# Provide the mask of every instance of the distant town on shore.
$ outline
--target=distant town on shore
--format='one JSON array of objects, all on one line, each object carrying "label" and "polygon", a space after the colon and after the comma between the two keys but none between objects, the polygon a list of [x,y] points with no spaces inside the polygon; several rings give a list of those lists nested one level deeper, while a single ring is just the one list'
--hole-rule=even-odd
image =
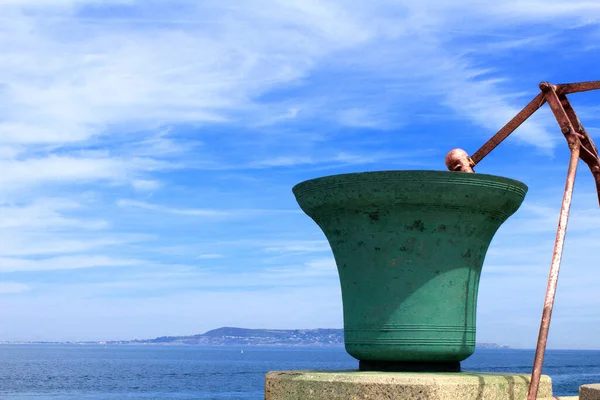
[{"label": "distant town on shore", "polygon": [[[31,342],[18,342],[22,343],[61,343],[84,344],[125,345],[182,345],[205,346],[302,346],[327,347],[344,346],[344,340],[343,329],[301,329],[289,330],[267,329],[251,329],[231,327],[223,327],[200,334],[185,336],[164,336],[151,339],[142,339],[111,341],[54,342],[43,341]],[[510,347],[491,343],[477,343],[477,348],[500,349],[505,349]]]}]

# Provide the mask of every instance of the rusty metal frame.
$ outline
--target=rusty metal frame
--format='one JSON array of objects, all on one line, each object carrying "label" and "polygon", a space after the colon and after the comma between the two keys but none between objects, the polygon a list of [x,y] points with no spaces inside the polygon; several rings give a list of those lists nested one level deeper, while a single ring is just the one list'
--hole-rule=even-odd
[{"label": "rusty metal frame", "polygon": [[[528,400],[536,400],[538,391],[545,353],[558,280],[568,221],[578,162],[584,150],[581,140],[583,128],[565,96],[564,99],[572,113],[570,118],[565,106],[557,94],[555,87],[547,83],[541,83],[540,87],[561,129],[567,140],[571,154],[559,219],[552,260],[544,303],[532,373],[528,395]],[[596,161],[599,158],[596,153]],[[600,185],[598,187],[600,196]]]},{"label": "rusty metal frame", "polygon": [[553,253],[536,350],[527,400],[536,400],[538,391],[555,297],[571,204],[578,162],[580,158],[588,165],[595,180],[600,205],[600,159],[598,151],[591,138],[582,125],[566,95],[573,93],[595,90],[600,90],[600,81],[590,81],[575,83],[552,85],[547,82],[543,82],[539,85],[541,92],[498,132],[470,157],[464,150],[456,149],[450,151],[446,157],[446,165],[450,171],[474,172],[473,167],[477,164],[541,107],[547,102],[551,109],[567,141],[571,153]]},{"label": "rusty metal frame", "polygon": [[[540,84],[541,92],[501,129],[470,157],[469,161],[471,169],[476,165],[539,109],[547,102],[552,110],[560,126],[568,141],[573,139],[568,137],[565,131],[570,123],[571,128],[581,143],[580,157],[589,167],[595,180],[600,205],[600,160],[597,148],[579,120],[574,110],[566,96],[568,94],[596,90],[600,90],[600,81],[584,82],[554,85],[544,82]],[[448,169],[469,172],[468,168],[451,168],[447,161]]]}]

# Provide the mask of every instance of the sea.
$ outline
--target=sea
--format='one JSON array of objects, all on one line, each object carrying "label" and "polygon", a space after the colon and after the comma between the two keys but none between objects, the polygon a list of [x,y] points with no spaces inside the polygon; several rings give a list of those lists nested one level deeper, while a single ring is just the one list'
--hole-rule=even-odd
[{"label": "sea", "polygon": [[[359,364],[341,348],[273,347],[206,347],[184,346],[98,345],[4,344],[0,346],[0,400],[43,399],[87,400],[106,399],[232,399],[263,400],[265,372],[277,370],[353,370]],[[555,395],[577,395],[579,385],[587,383],[600,383],[600,351],[550,350],[546,354],[544,373],[551,376]],[[531,373],[534,350],[490,349],[478,349],[473,356],[462,363],[463,369],[473,371]]]}]

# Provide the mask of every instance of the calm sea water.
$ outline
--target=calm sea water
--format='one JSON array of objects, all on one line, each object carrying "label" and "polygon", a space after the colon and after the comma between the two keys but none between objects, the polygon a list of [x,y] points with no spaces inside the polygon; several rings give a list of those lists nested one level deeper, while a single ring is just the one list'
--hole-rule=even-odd
[{"label": "calm sea water", "polygon": [[[84,400],[107,399],[263,399],[264,376],[267,371],[302,369],[335,370],[355,369],[358,363],[340,348],[242,348],[225,347],[143,346],[57,345],[0,345],[0,399],[80,399]],[[547,351],[544,373],[553,377],[555,395],[576,395],[580,384],[600,382],[600,351]],[[529,373],[533,357],[533,350],[479,350],[463,364],[464,369],[475,371]]]}]

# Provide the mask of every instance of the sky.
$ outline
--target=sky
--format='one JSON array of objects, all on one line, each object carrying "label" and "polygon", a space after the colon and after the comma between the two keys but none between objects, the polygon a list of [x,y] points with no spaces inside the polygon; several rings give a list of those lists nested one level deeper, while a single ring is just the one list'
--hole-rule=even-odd
[{"label": "sky", "polygon": [[[511,0],[493,2],[468,0],[379,1],[279,0],[212,1],[55,0],[4,0],[0,2],[0,341],[65,340],[112,340],[195,334],[223,326],[255,328],[342,328],[340,287],[331,251],[320,229],[299,208],[290,189],[303,180],[339,173],[396,169],[444,170],[444,154],[457,146],[473,153],[537,94],[539,81],[558,83],[600,79],[600,3],[595,1]],[[524,348],[535,347],[569,155],[568,146],[546,105],[476,167],[476,171],[519,179],[531,188],[521,209],[499,229],[483,266],[478,305],[477,340]],[[580,163],[548,348],[600,348],[599,277],[600,211],[590,170]],[[571,95],[571,100],[591,136],[600,144],[600,92]]]}]

